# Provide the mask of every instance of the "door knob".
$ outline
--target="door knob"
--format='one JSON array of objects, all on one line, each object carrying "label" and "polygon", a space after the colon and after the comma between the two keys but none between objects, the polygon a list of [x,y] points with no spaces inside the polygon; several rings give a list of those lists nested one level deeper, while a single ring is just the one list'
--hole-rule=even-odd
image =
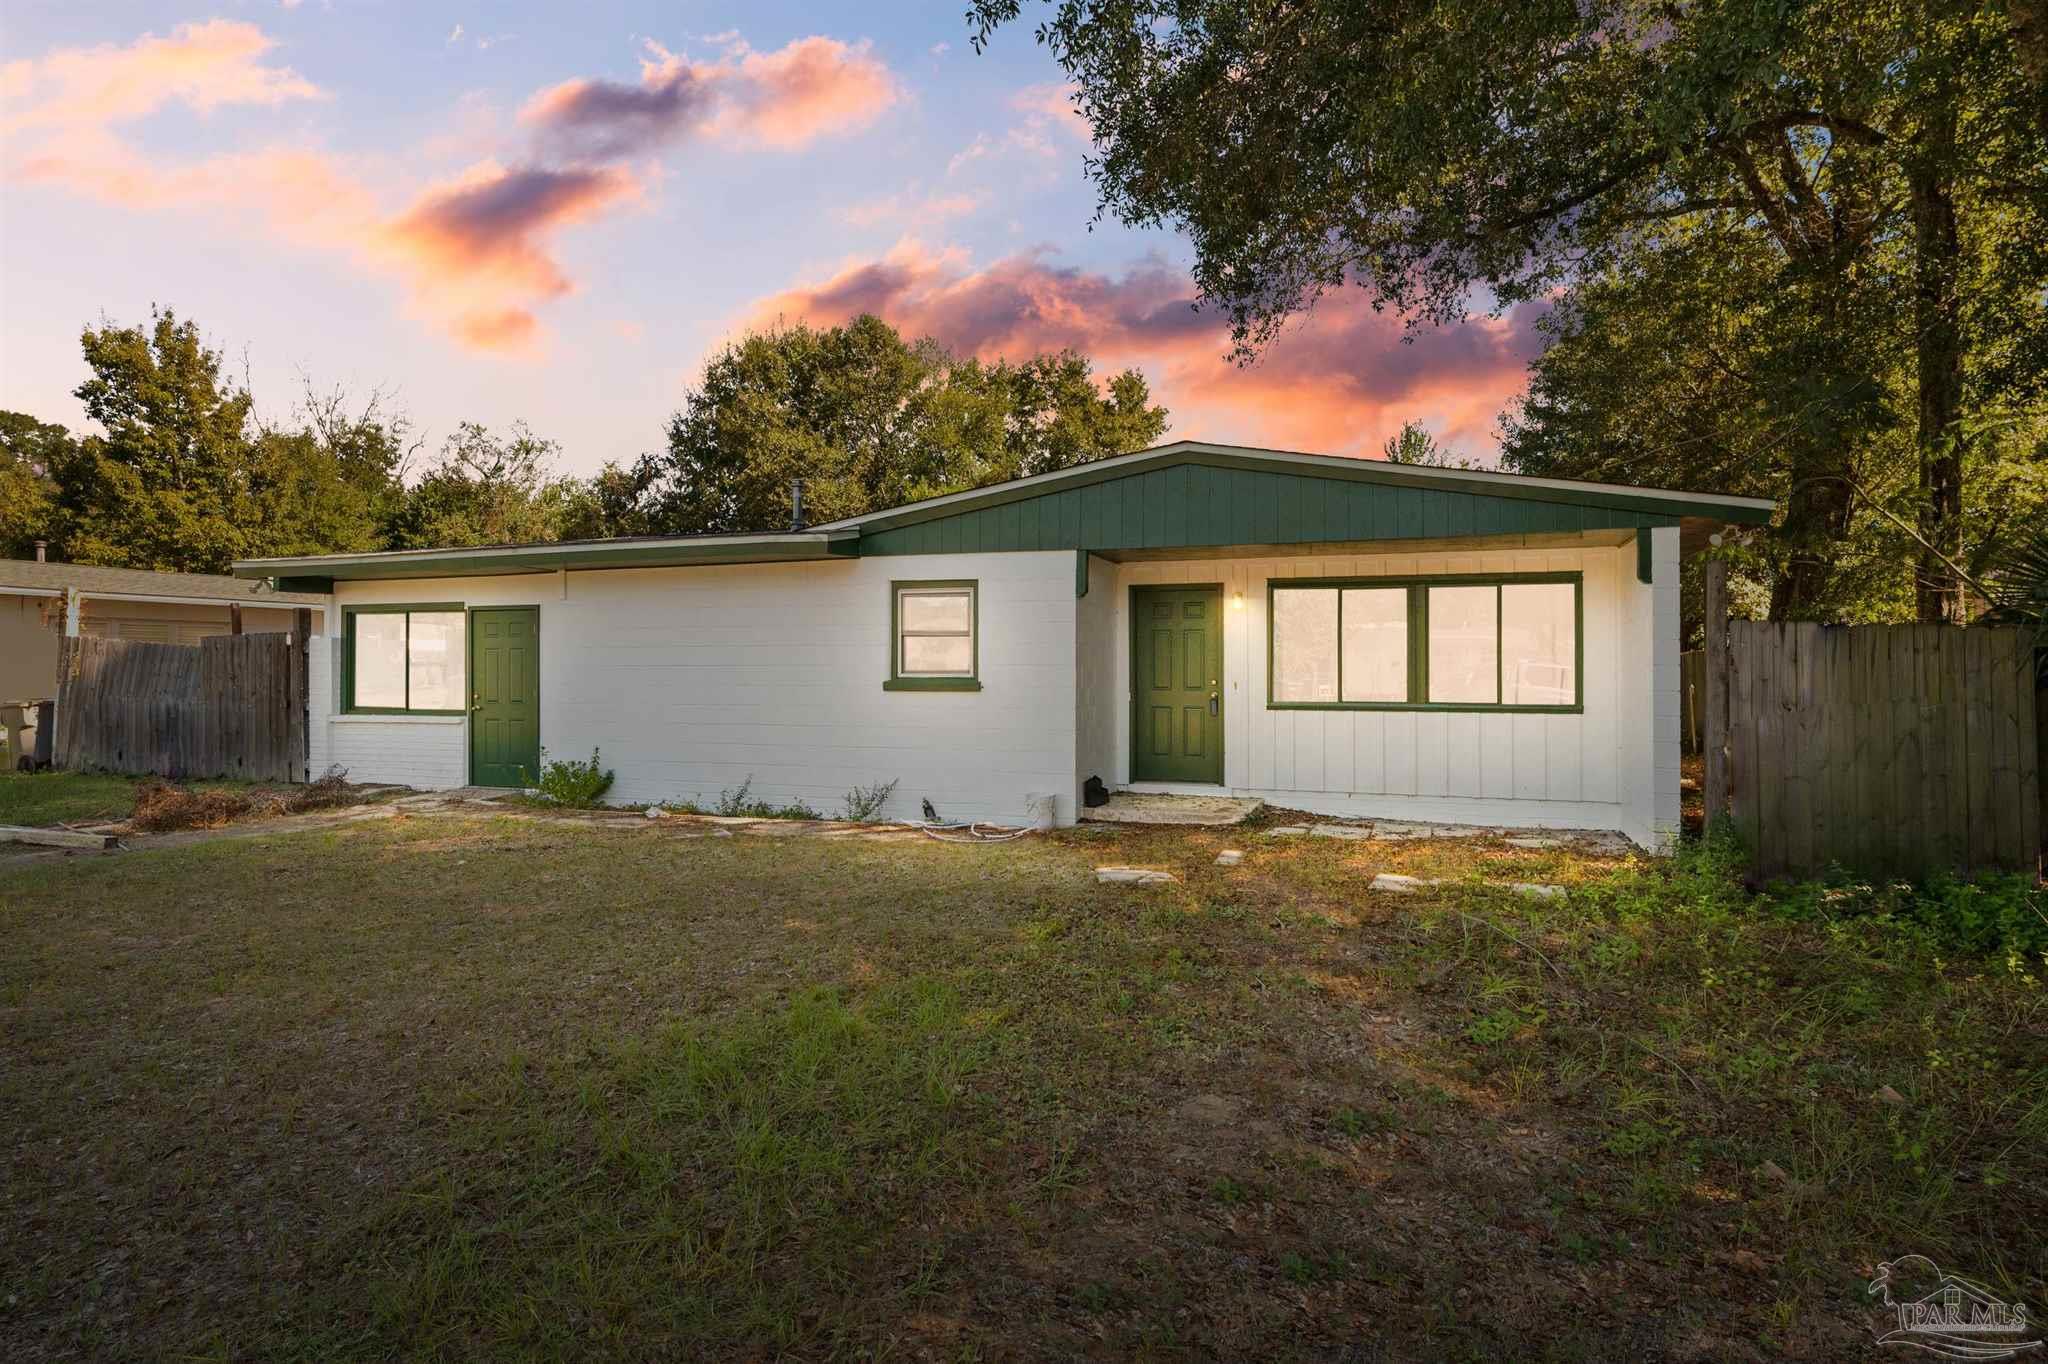
[{"label": "door knob", "polygon": [[1212,691],[1209,695],[1208,701],[1209,713],[1212,717],[1219,715],[1219,697],[1218,693]]}]

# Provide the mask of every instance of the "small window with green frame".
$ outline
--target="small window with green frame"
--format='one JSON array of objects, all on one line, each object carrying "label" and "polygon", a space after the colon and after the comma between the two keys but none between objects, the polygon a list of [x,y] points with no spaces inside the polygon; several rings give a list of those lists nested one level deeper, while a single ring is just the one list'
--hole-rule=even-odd
[{"label": "small window with green frame", "polygon": [[1583,575],[1558,573],[1323,580],[1275,580],[1269,584],[1269,709],[1489,710],[1557,713],[1583,710]]},{"label": "small window with green frame", "polygon": [[466,614],[462,604],[443,604],[354,607],[345,612],[344,710],[351,713],[452,715],[466,712]]},{"label": "small window with green frame", "polygon": [[891,610],[890,675],[884,686],[887,690],[933,690],[977,691],[982,687],[978,679],[978,583],[974,580],[922,580],[891,582]]}]

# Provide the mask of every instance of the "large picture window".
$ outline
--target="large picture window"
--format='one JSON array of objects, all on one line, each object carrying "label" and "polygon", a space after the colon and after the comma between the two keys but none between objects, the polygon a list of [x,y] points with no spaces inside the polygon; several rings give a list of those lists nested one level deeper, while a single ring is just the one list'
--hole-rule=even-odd
[{"label": "large picture window", "polygon": [[347,614],[347,709],[354,711],[441,713],[462,713],[466,708],[466,646],[465,613],[459,606],[358,609]]},{"label": "large picture window", "polygon": [[1581,706],[1579,574],[1276,582],[1270,587],[1270,706],[1281,708],[1578,710]]},{"label": "large picture window", "polygon": [[892,583],[891,672],[884,688],[896,690],[978,690],[978,615],[977,584],[971,580]]}]

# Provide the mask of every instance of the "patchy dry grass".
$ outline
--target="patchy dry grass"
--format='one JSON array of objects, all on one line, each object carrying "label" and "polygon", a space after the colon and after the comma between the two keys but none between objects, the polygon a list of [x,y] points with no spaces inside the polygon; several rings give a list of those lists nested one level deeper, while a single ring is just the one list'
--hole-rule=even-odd
[{"label": "patchy dry grass", "polygon": [[[1864,1283],[1878,1260],[1915,1251],[2041,1304],[2048,1202],[2048,1045],[2037,963],[1941,961],[1862,924],[1795,924],[1757,913],[1710,857],[1657,867],[1500,845],[1266,839],[1248,830],[1076,832],[995,847],[711,836],[701,827],[623,828],[404,816],[345,829],[21,867],[0,890],[0,1142],[8,1197],[0,1208],[0,1348],[11,1358],[187,1355],[302,1359],[849,1356],[915,1358],[1864,1359]],[[1096,862],[1167,866],[1182,883],[1146,889],[1095,885]],[[1363,895],[1377,870],[1451,879],[1423,897]],[[1487,879],[1567,883],[1571,900],[1526,904]],[[1239,869],[1211,865],[1224,845],[1247,849]]]}]

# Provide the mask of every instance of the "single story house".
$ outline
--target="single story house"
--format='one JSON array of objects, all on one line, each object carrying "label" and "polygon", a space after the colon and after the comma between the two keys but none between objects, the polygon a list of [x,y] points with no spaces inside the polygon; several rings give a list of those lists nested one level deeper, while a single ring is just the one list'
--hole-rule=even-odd
[{"label": "single story house", "polygon": [[224,575],[157,572],[37,560],[0,559],[0,701],[50,699],[54,696],[59,638],[67,634],[187,644],[232,632],[237,608],[244,633],[290,632],[295,609],[311,608],[317,630],[330,598],[324,593],[278,592],[267,584]]},{"label": "single story house", "polygon": [[617,801],[710,800],[750,779],[756,795],[833,811],[851,786],[897,781],[888,815],[913,819],[928,798],[945,818],[1023,823],[1033,794],[1053,795],[1060,823],[1074,820],[1090,776],[1116,789],[1258,795],[1275,804],[1329,814],[1619,830],[1646,847],[1663,847],[1679,824],[1679,560],[1723,525],[1767,522],[1770,501],[1184,442],[798,530],[245,561],[235,573],[334,596],[326,639],[315,639],[311,766],[430,788],[526,785],[542,758],[603,756]]}]

